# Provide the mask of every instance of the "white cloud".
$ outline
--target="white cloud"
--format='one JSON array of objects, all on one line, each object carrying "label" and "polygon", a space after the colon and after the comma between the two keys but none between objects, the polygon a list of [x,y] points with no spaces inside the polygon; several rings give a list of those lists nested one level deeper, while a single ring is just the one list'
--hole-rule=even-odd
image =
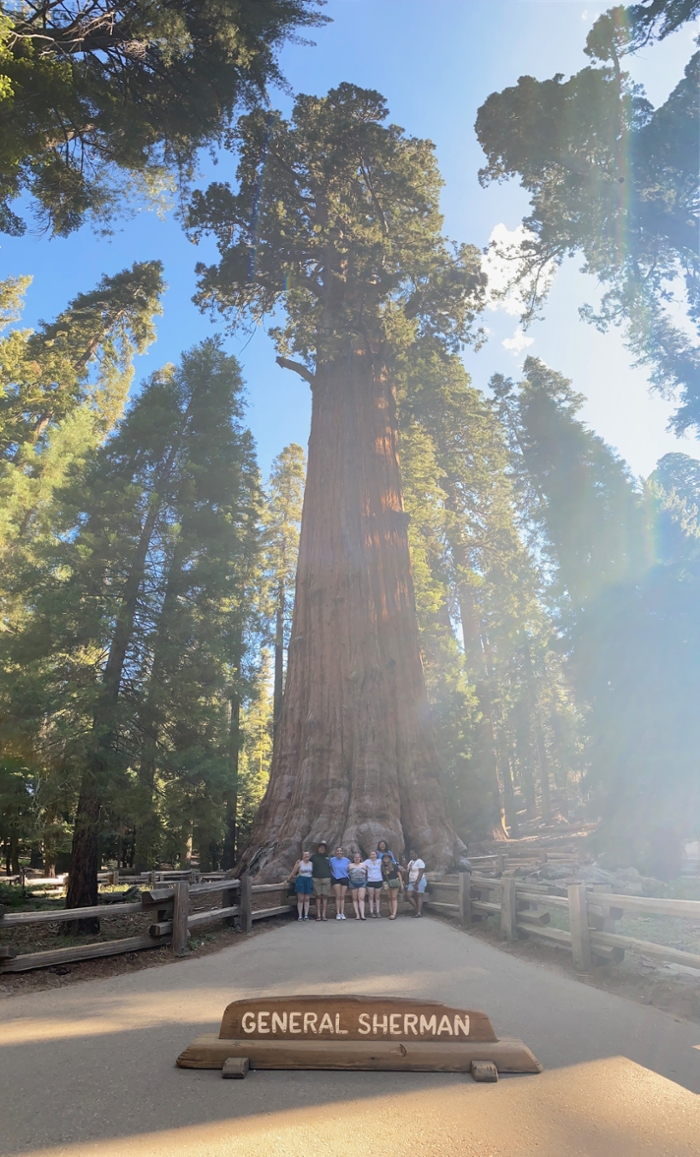
[{"label": "white cloud", "polygon": [[534,339],[526,335],[521,326],[518,326],[511,338],[504,339],[501,344],[507,350],[516,356],[534,343]]},{"label": "white cloud", "polygon": [[[533,277],[526,277],[516,284],[512,284],[524,272],[524,263],[521,255],[523,244],[531,234],[521,225],[512,231],[503,223],[498,223],[491,232],[488,250],[482,257],[482,268],[488,277],[487,298],[487,308],[495,311],[501,310],[512,316],[520,317],[525,313],[527,299],[533,288]],[[551,280],[554,268],[550,266],[540,276],[540,289]]]}]

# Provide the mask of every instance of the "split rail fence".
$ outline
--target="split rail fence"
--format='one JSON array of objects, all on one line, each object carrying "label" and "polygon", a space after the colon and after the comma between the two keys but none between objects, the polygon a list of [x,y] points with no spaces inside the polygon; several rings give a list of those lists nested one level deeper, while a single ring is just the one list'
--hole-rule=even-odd
[{"label": "split rail fence", "polygon": [[[0,944],[0,973],[25,971],[132,952],[169,945],[174,955],[183,955],[191,932],[211,923],[222,921],[230,925],[237,924],[241,932],[249,933],[254,922],[289,913],[297,900],[287,898],[288,884],[253,885],[250,876],[243,875],[240,879],[223,878],[191,884],[188,878],[165,881],[141,892],[140,898],[131,902],[98,905],[93,907],[25,912],[0,912],[0,932],[42,924],[64,924],[95,917],[102,921],[121,916],[144,914],[152,919],[147,933],[129,937],[30,953],[20,954],[12,945]],[[221,894],[220,906],[192,912],[193,904],[212,894]],[[253,909],[253,897],[266,896],[274,901],[275,892],[280,903]]]},{"label": "split rail fence", "polygon": [[[514,877],[489,878],[462,872],[458,877],[431,879],[425,901],[427,908],[457,918],[465,927],[486,916],[499,916],[501,932],[506,940],[515,941],[520,933],[570,947],[574,964],[580,971],[589,971],[594,964],[608,961],[621,962],[627,949],[634,950],[649,957],[700,969],[699,954],[620,934],[616,930],[617,922],[626,915],[641,913],[678,917],[698,921],[700,917],[700,901],[630,896],[611,892],[609,886],[593,885],[590,891],[585,883],[569,883],[566,896],[552,895],[547,885],[522,883]],[[569,930],[550,927],[550,910],[564,911],[568,914]]]},{"label": "split rail fence", "polygon": [[[700,969],[700,955],[617,933],[617,923],[625,914],[642,913],[700,920],[700,901],[637,897],[614,893],[605,885],[568,884],[566,896],[552,894],[548,885],[521,882],[513,876],[487,877],[467,872],[447,877],[429,877],[429,891],[425,896],[425,908],[457,919],[464,927],[488,916],[498,916],[503,937],[512,942],[522,933],[570,948],[575,967],[586,972],[596,963],[622,960],[628,948],[652,958]],[[37,924],[61,924],[92,917],[104,920],[124,915],[146,914],[152,918],[147,934],[20,955],[9,944],[0,944],[0,974],[35,969],[169,945],[174,955],[183,955],[191,932],[219,920],[249,933],[254,922],[294,912],[296,899],[288,896],[287,883],[254,885],[246,874],[239,879],[216,878],[191,883],[192,873],[151,873],[144,878],[150,885],[133,902],[102,904],[92,908],[0,913],[0,933]],[[193,912],[202,897],[221,894],[220,906]],[[568,930],[550,926],[551,912],[558,910],[568,915]],[[269,907],[253,907],[253,897],[264,897],[272,901]]]}]

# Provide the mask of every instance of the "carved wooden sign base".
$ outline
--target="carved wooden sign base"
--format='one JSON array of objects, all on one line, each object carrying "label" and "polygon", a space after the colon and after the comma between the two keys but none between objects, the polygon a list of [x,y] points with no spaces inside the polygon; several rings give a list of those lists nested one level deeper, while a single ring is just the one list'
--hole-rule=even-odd
[{"label": "carved wooden sign base", "polygon": [[496,1080],[499,1073],[539,1073],[542,1067],[523,1042],[515,1038],[496,1038],[488,1016],[482,1011],[452,1008],[437,1002],[398,998],[310,995],[306,996],[258,998],[233,1002],[225,1008],[219,1034],[202,1034],[177,1058],[178,1067],[223,1069],[231,1058],[249,1063],[228,1065],[224,1076],[244,1076],[249,1069],[396,1070],[417,1071],[471,1072],[476,1080]]}]

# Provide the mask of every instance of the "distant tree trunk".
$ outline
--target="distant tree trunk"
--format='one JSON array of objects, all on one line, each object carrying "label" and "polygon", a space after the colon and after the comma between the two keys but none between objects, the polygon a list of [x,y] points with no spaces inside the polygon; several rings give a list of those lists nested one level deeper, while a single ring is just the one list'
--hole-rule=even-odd
[{"label": "distant tree trunk", "polygon": [[501,746],[501,774],[503,786],[505,818],[508,828],[508,833],[511,838],[517,838],[519,834],[519,828],[517,816],[517,807],[512,775],[510,757],[504,742]]},{"label": "distant tree trunk", "polygon": [[165,591],[155,631],[155,646],[147,696],[140,720],[140,730],[143,737],[142,754],[138,769],[138,777],[142,809],[135,834],[134,860],[136,868],[141,872],[156,867],[156,855],[160,833],[160,823],[154,800],[156,767],[156,752],[162,721],[158,703],[158,693],[166,672],[167,656],[170,647],[169,626],[174,606],[182,590],[182,572],[185,556],[184,546],[181,539],[175,547],[169,568]]},{"label": "distant tree trunk", "polygon": [[552,818],[549,763],[543,731],[540,723],[534,674],[529,645],[523,648],[525,670],[532,717],[534,724],[534,729],[537,753],[540,770],[542,817],[545,822],[549,822]]},{"label": "distant tree trunk", "polygon": [[[236,688],[233,688],[229,698],[230,719],[229,724],[229,782],[226,799],[226,831],[222,859],[222,868],[226,871],[232,870],[236,864],[237,848],[237,825],[239,766],[241,739],[240,728],[240,711],[241,707],[240,696]],[[231,660],[237,678],[239,677],[242,658],[242,633],[239,625],[236,631],[234,646],[235,653]]]},{"label": "distant tree trunk", "polygon": [[321,839],[366,853],[384,837],[397,854],[413,843],[433,869],[448,866],[463,847],[447,820],[421,660],[398,456],[395,396],[386,374],[373,369],[369,355],[349,350],[347,357],[320,366],[313,384],[312,420],[293,619],[283,705],[273,755],[270,781],[241,863],[271,880],[286,874],[302,850]]},{"label": "distant tree trunk", "polygon": [[[138,596],[143,579],[146,558],[157,519],[159,504],[152,501],[143,526],[132,566],[126,582],[119,616],[116,623],[104,672],[102,694],[93,719],[94,748],[87,761],[81,784],[73,837],[66,904],[67,909],[97,905],[99,864],[98,843],[100,808],[100,790],[107,778],[114,739],[114,713],[118,699],[124,663],[133,632]],[[76,922],[79,931],[99,931],[99,923],[95,918]]]},{"label": "distant tree trunk", "polygon": [[[480,624],[476,615],[472,596],[466,584],[460,583],[458,591],[458,599],[465,651],[469,663],[476,676],[475,690],[481,718],[478,727],[479,741],[478,745],[486,764],[486,777],[489,788],[489,810],[492,837],[502,839],[507,835],[505,828],[505,809],[501,801],[498,772],[499,750],[495,732],[492,703],[488,680],[488,672],[482,646]],[[458,565],[465,566],[465,560],[459,544],[453,544],[453,552]]]},{"label": "distant tree trunk", "polygon": [[[93,751],[88,757],[81,784],[72,845],[66,908],[73,908],[96,905],[98,888],[97,873],[99,869],[98,839],[101,802],[100,792],[105,782],[114,742],[114,715],[118,701],[125,659],[133,634],[139,595],[144,578],[146,559],[161,507],[160,487],[168,480],[174,465],[189,412],[189,406],[178,434],[174,437],[156,478],[130,570],[124,586],[122,599],[103,676],[103,690],[93,718]],[[92,931],[100,929],[98,921],[78,921],[80,931]]]},{"label": "distant tree trunk", "polygon": [[286,608],[285,588],[283,580],[279,582],[276,599],[274,662],[273,717],[273,742],[276,738],[282,708],[283,694],[284,664],[284,627]]}]

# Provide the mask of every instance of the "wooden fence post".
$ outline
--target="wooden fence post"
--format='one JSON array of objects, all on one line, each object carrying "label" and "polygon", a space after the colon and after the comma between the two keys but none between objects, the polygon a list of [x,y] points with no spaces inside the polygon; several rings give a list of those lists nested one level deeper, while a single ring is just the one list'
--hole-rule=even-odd
[{"label": "wooden fence post", "polygon": [[461,924],[465,927],[471,927],[471,871],[460,872],[458,877],[459,887],[458,897],[459,909],[459,919]]},{"label": "wooden fence post", "polygon": [[510,941],[515,941],[517,937],[516,918],[516,881],[514,877],[503,877],[501,881],[501,930],[504,937]]},{"label": "wooden fence post", "polygon": [[[240,895],[241,893],[240,886],[230,888],[222,893],[222,907],[230,907],[240,903]],[[236,916],[235,915],[226,919],[225,923],[232,927],[236,922]],[[238,885],[238,881],[234,882]]]},{"label": "wooden fence post", "polygon": [[240,923],[241,931],[246,934],[251,932],[252,928],[252,884],[251,877],[245,872],[240,878]]},{"label": "wooden fence post", "polygon": [[568,901],[572,954],[574,964],[576,968],[582,971],[590,971],[592,964],[591,948],[589,933],[585,882],[568,884]]},{"label": "wooden fence post", "polygon": [[188,921],[190,902],[188,881],[177,881],[174,885],[174,907],[173,914],[172,951],[174,955],[182,956],[186,950],[188,935]]}]

